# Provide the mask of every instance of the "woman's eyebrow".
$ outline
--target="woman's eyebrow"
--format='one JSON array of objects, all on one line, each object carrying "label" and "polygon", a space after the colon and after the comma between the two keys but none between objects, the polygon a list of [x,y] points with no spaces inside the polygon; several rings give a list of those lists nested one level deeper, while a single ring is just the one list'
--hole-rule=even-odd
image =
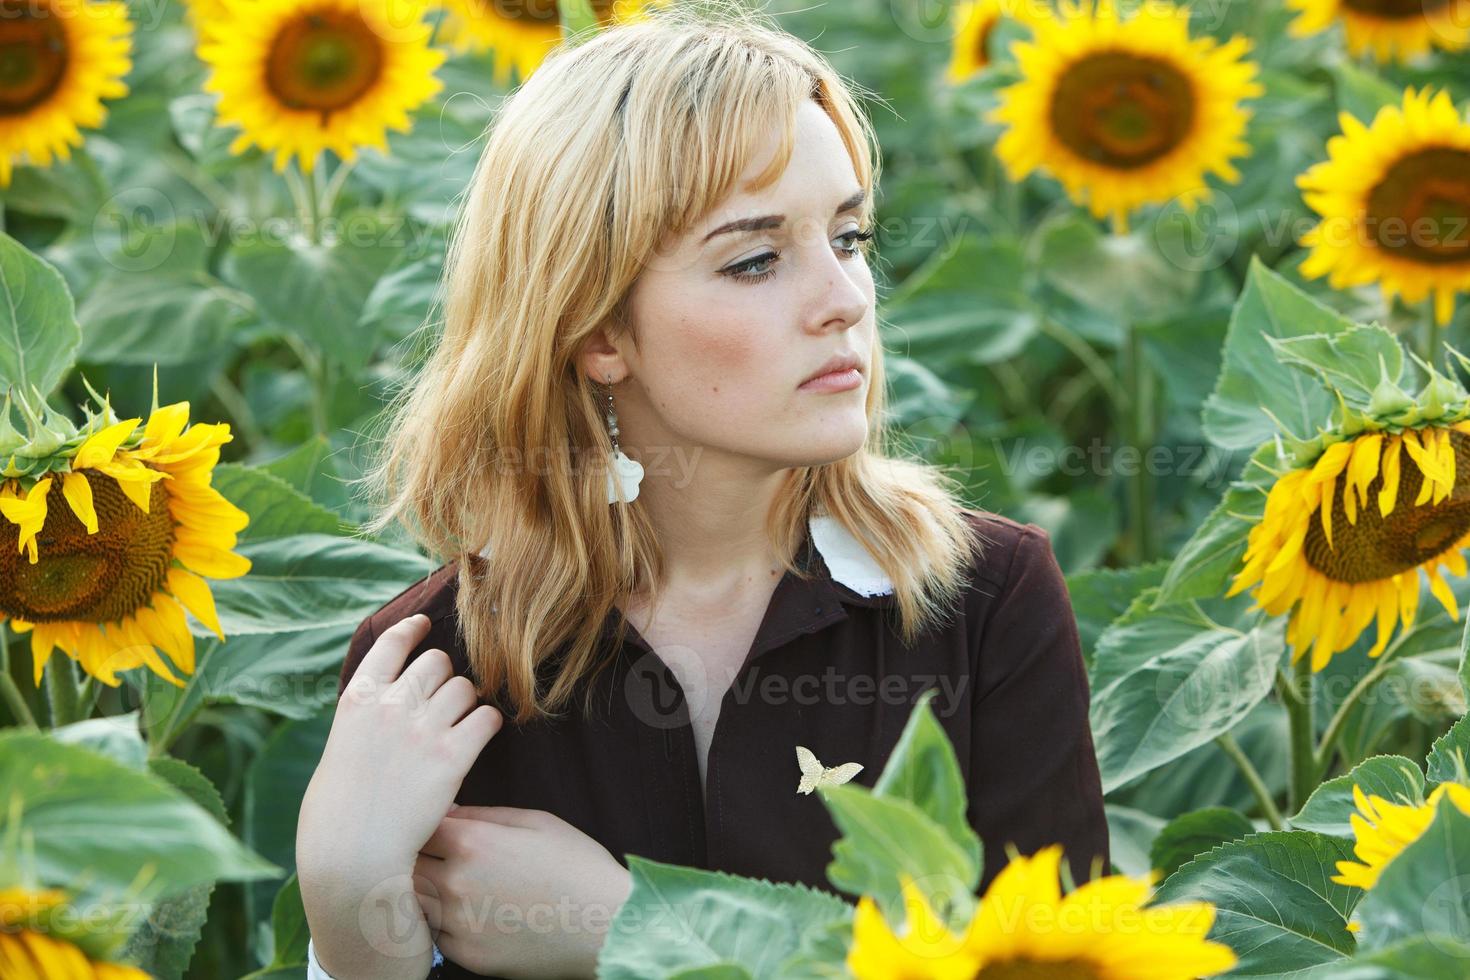
[{"label": "woman's eyebrow", "polygon": [[[773,229],[781,226],[786,219],[786,215],[767,215],[737,219],[722,225],[707,234],[701,241],[702,246],[718,235],[735,232],[747,232]],[[866,188],[860,188],[836,207],[834,216],[856,209],[865,201],[867,193]]]}]

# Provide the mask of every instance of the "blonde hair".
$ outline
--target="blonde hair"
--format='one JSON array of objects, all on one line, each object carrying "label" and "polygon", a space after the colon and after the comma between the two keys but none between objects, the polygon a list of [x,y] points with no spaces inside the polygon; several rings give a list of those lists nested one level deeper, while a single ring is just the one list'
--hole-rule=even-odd
[{"label": "blonde hair", "polygon": [[[359,481],[378,497],[367,534],[400,520],[411,536],[440,560],[458,560],[458,626],[482,697],[508,694],[507,717],[518,723],[556,715],[581,683],[608,664],[598,644],[604,620],[616,614],[619,641],[627,629],[616,600],[659,588],[664,568],[661,547],[642,504],[607,504],[605,467],[612,448],[595,383],[577,369],[577,353],[600,327],[615,336],[632,329],[625,302],[641,268],[667,235],[682,233],[731,195],[763,137],[777,127],[785,136],[776,157],[750,190],[771,185],[783,174],[792,149],[797,108],[811,97],[834,121],[868,196],[860,219],[869,226],[880,165],[876,139],[852,92],[826,60],[803,42],[736,4],[692,4],[686,1],[602,30],[584,43],[556,47],[497,113],[448,246],[441,331],[420,373],[391,400],[387,433]],[[930,464],[888,456],[883,358],[876,331],[866,405],[870,435],[860,451],[835,463],[792,469],[766,524],[776,554],[793,555],[810,516],[825,512],[853,533],[892,579],[905,644],[949,612],[980,545],[967,523],[956,482]],[[546,661],[564,647],[564,661]]]}]

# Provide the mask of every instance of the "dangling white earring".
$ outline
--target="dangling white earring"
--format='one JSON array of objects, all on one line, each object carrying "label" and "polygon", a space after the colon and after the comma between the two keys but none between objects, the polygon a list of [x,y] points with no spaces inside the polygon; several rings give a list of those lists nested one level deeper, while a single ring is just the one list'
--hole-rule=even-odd
[{"label": "dangling white earring", "polygon": [[644,470],[641,464],[625,455],[621,450],[618,443],[619,428],[613,403],[610,376],[607,376],[607,426],[613,445],[613,456],[607,476],[607,503],[612,504],[620,501],[631,502],[637,498]]}]

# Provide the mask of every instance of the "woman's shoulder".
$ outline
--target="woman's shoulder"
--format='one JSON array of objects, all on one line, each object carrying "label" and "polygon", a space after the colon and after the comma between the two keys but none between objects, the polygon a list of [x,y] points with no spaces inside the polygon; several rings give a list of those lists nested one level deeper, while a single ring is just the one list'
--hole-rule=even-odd
[{"label": "woman's shoulder", "polygon": [[461,672],[467,668],[467,658],[461,648],[456,619],[456,599],[459,564],[457,559],[444,564],[407,586],[363,619],[351,637],[339,678],[339,692],[344,688],[366,653],[386,629],[405,618],[421,613],[429,617],[431,625],[428,633],[408,658],[408,662],[425,650],[436,648],[445,650],[454,662],[456,671]]},{"label": "woman's shoulder", "polygon": [[396,595],[386,601],[365,619],[364,623],[375,638],[385,629],[404,618],[422,613],[435,622],[454,615],[458,578],[459,563],[457,559],[442,565],[404,588]]},{"label": "woman's shoulder", "polygon": [[1021,572],[1038,570],[1042,573],[1060,578],[1061,573],[1054,554],[1049,533],[1041,526],[982,509],[965,507],[961,511],[974,535],[978,545],[973,566],[973,577],[977,586],[982,584],[996,588],[1007,588]]}]

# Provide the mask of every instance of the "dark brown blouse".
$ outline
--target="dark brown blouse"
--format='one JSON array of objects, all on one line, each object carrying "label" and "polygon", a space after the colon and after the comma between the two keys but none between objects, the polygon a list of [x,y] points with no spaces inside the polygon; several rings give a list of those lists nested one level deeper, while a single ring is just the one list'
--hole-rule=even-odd
[{"label": "dark brown blouse", "polygon": [[[986,544],[954,617],[905,648],[898,637],[894,594],[865,595],[834,579],[808,528],[797,554],[813,576],[808,582],[789,572],[778,583],[744,664],[723,696],[707,761],[707,788],[702,795],[688,705],[704,695],[681,662],[671,669],[629,622],[622,648],[612,649],[616,611],[604,622],[603,639],[613,663],[594,678],[593,716],[583,719],[575,699],[564,721],[502,726],[469,772],[456,799],[460,805],[502,805],[549,810],[595,839],[626,867],[626,854],[778,881],[793,881],[834,892],[824,873],[839,833],[818,793],[798,794],[797,744],[810,748],[825,767],[859,761],[864,767],[851,782],[873,786],[922,691],[938,687],[931,709],[951,740],[968,787],[969,819],[983,843],[982,892],[1005,864],[1007,840],[1027,855],[1050,843],[1062,843],[1075,882],[1087,881],[1095,854],[1110,871],[1108,830],[1088,717],[1089,689],[1076,623],[1062,573],[1043,528],[972,509],[966,516]],[[415,612],[430,615],[433,627],[407,660],[432,647],[447,651],[459,673],[469,674],[468,660],[456,630],[457,562],[450,562],[404,590],[359,625],[341,671],[340,691],[383,629]],[[431,975],[449,979],[482,977],[448,960]]]}]

